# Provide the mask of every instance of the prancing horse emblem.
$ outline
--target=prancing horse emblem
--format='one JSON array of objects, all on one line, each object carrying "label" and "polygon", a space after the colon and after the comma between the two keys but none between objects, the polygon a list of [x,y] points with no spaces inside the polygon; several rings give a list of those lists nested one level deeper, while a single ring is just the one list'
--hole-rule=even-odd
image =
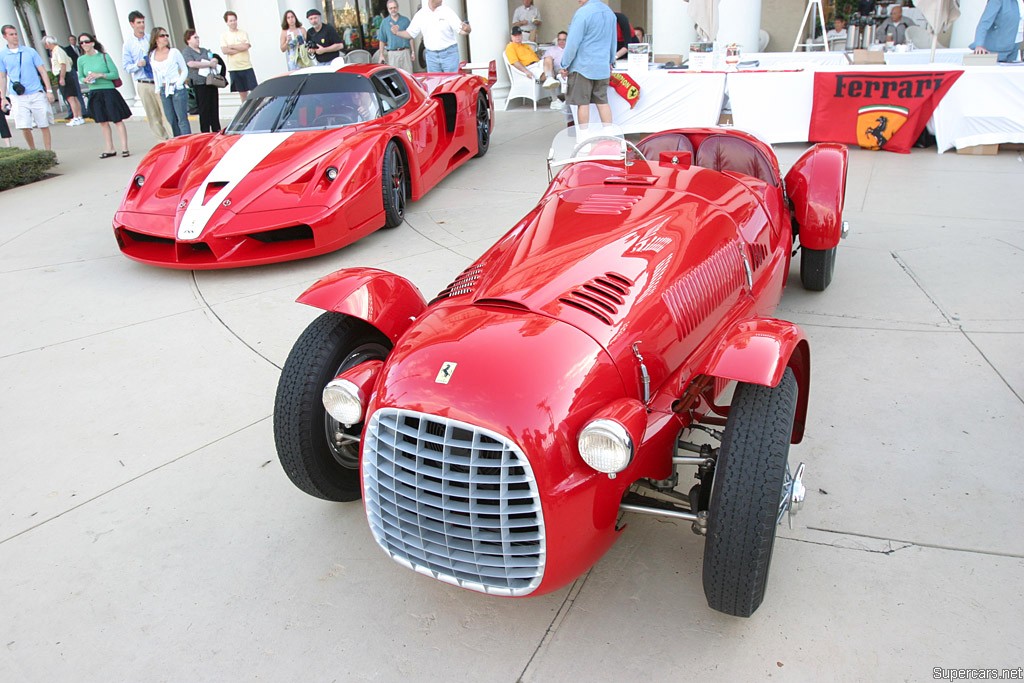
[{"label": "prancing horse emblem", "polygon": [[435,379],[435,383],[448,384],[458,364],[454,362],[444,362],[441,367]]}]

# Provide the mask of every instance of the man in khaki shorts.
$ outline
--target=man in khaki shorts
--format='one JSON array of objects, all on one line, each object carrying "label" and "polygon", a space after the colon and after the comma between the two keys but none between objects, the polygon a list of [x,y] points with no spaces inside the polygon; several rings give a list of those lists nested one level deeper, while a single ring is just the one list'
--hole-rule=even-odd
[{"label": "man in khaki shorts", "polygon": [[599,0],[577,0],[580,6],[574,15],[568,30],[568,36],[561,60],[561,73],[568,76],[567,104],[577,105],[576,119],[579,124],[584,127],[589,123],[590,105],[595,103],[601,122],[609,125],[612,121],[611,109],[607,97],[608,86],[616,51],[616,19],[609,7]]},{"label": "man in khaki shorts", "polygon": [[51,135],[49,127],[50,104],[54,102],[54,95],[50,87],[50,82],[41,58],[32,47],[20,46],[18,31],[13,25],[4,25],[1,30],[7,46],[0,48],[0,94],[10,95],[16,128],[21,129],[29,149],[36,149],[32,128],[33,124],[40,129],[45,149],[51,150]]}]

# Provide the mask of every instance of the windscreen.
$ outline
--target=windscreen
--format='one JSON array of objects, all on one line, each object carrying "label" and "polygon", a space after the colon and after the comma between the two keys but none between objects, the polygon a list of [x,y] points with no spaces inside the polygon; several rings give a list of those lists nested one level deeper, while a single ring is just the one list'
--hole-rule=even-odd
[{"label": "windscreen", "polygon": [[361,75],[349,73],[301,73],[267,80],[251,92],[226,130],[226,134],[259,133],[322,130],[371,121],[382,115],[380,101],[369,79]]}]

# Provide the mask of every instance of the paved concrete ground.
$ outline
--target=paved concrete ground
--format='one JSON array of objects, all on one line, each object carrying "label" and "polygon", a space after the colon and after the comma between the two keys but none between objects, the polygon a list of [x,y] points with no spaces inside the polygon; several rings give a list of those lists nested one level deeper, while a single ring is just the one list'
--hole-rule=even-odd
[{"label": "paved concrete ground", "polygon": [[[280,366],[297,335],[318,312],[292,302],[309,283],[338,267],[373,264],[409,276],[430,298],[529,208],[546,185],[544,155],[562,117],[523,109],[499,114],[492,152],[457,171],[410,211],[406,227],[378,233],[330,256],[269,267],[195,274],[144,267],[118,255],[109,219],[150,137],[143,123],[129,124],[134,158],[100,160],[97,126],[55,130],[60,177],[0,194],[0,450],[0,681],[450,680],[459,681],[665,680],[931,680],[933,667],[1016,667],[1024,665],[1020,627],[1024,601],[1024,458],[1024,373],[1020,361],[1024,331],[1024,164],[1018,152],[989,157],[852,152],[846,209],[854,233],[841,247],[835,280],[826,293],[805,293],[793,277],[779,315],[805,325],[813,348],[813,386],[806,440],[791,455],[807,463],[808,500],[794,530],[781,529],[766,601],[748,621],[726,617],[706,608],[700,578],[703,543],[685,524],[635,515],[618,545],[571,588],[535,599],[503,600],[453,588],[402,569],[374,545],[359,504],[325,504],[295,490],[277,463],[271,432],[272,402]],[[778,150],[787,169],[804,146]]]}]

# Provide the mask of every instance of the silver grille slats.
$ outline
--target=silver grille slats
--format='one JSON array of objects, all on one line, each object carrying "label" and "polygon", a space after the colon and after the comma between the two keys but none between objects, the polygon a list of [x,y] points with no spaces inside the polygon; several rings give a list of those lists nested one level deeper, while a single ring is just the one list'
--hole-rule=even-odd
[{"label": "silver grille slats", "polygon": [[540,500],[530,464],[516,445],[495,432],[462,422],[408,410],[385,408],[374,412],[366,431],[362,464],[365,503],[371,530],[378,544],[400,564],[445,582],[489,594],[520,596],[529,594],[540,584],[544,571],[546,545]]}]

